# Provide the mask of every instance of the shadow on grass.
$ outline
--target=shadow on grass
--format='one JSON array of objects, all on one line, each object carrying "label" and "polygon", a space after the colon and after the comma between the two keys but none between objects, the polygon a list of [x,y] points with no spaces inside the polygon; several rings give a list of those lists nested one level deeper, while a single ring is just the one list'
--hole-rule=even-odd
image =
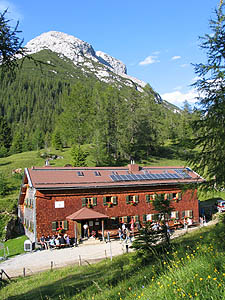
[{"label": "shadow on grass", "polygon": [[9,165],[13,163],[11,161],[7,161],[9,162],[0,163],[0,167],[3,166]]}]

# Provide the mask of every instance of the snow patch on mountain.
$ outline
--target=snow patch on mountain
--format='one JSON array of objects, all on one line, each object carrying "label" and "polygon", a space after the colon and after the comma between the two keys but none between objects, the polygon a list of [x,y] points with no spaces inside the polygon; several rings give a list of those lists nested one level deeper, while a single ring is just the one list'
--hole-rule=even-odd
[{"label": "snow patch on mountain", "polygon": [[127,74],[127,70],[126,65],[119,60],[101,51],[96,51],[96,55],[99,61],[100,62],[106,65],[107,65],[113,69],[115,73],[120,74]]},{"label": "snow patch on mountain", "polygon": [[[98,78],[105,81],[107,77],[110,77],[110,82],[121,81],[121,77],[126,80],[122,80],[124,84],[129,85],[136,85],[138,90],[141,90],[146,84],[145,82],[128,75],[126,65],[121,61],[101,51],[96,52],[90,44],[75,37],[61,32],[53,31],[49,31],[51,32],[44,33],[28,42],[26,46],[27,52],[28,54],[32,54],[47,49],[53,52],[58,53],[59,57],[63,59],[66,57],[70,59],[74,64],[80,66],[81,63],[90,70],[95,73]],[[93,63],[99,63],[99,66],[102,66],[100,71]],[[111,72],[112,73],[118,76],[112,76]],[[85,69],[81,69],[85,72]]]}]

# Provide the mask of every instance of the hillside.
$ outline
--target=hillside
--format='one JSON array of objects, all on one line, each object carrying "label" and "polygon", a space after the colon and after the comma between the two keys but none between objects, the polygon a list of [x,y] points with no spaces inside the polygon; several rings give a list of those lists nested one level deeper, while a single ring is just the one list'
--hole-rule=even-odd
[{"label": "hillside", "polygon": [[[161,136],[160,131],[168,131],[168,126],[164,126],[164,120],[178,118],[175,107],[163,101],[158,93],[145,83],[128,75],[126,67],[122,62],[101,51],[95,51],[91,45],[67,34],[56,32],[45,33],[29,42],[26,46],[31,59],[25,59],[14,80],[9,73],[5,75],[1,83],[0,94],[0,108],[1,114],[11,131],[11,148],[1,143],[0,156],[4,156],[5,152],[15,153],[30,150],[35,150],[44,146],[49,146],[54,130],[65,132],[63,116],[63,112],[69,113],[68,105],[72,114],[71,104],[78,111],[74,121],[80,124],[84,118],[89,120],[85,125],[86,133],[78,140],[71,141],[71,138],[62,134],[61,139],[64,146],[74,143],[86,143],[95,142],[99,137],[98,126],[111,127],[116,123],[121,128],[128,128],[133,131],[133,136],[143,131],[143,126],[149,126],[149,132],[159,137],[153,141],[156,145],[161,143]],[[101,124],[94,124],[95,131],[90,133],[89,128],[97,121],[96,117],[102,120]],[[110,112],[108,118],[103,118],[106,110]],[[134,156],[133,153],[125,153],[126,157]],[[23,145],[17,146],[19,140],[23,140]],[[81,112],[85,110],[86,114],[80,117]],[[148,119],[151,124],[143,125]],[[107,124],[111,116],[111,125]],[[102,145],[104,152],[107,145]],[[140,121],[137,115],[142,115]],[[132,136],[131,141],[137,137]]]}]

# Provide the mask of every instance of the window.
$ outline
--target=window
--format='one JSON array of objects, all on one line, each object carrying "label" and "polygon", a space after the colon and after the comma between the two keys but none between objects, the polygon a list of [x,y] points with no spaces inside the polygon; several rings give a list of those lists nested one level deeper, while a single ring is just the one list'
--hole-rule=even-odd
[{"label": "window", "polygon": [[98,171],[94,171],[95,176],[101,176],[101,173]]},{"label": "window", "polygon": [[158,214],[150,214],[146,215],[146,217],[147,221],[159,221],[159,219],[160,215]]},{"label": "window", "polygon": [[178,200],[182,200],[182,196],[181,192],[175,193],[177,192],[172,192],[174,193],[167,193],[166,195],[167,199],[173,201],[171,200],[176,200],[174,201]]},{"label": "window", "polygon": [[82,171],[78,171],[77,174],[79,176],[84,176],[84,173]]},{"label": "window", "polygon": [[129,224],[131,220],[131,217],[129,216],[122,216],[124,217],[120,217],[120,221],[121,223],[125,223]]},{"label": "window", "polygon": [[144,196],[146,197],[146,202],[148,203],[152,203],[155,199],[155,194],[152,194]]},{"label": "window", "polygon": [[91,206],[96,206],[97,204],[97,198],[95,197],[85,197],[87,198],[82,198],[82,207]]},{"label": "window", "polygon": [[171,214],[171,219],[179,219],[179,212],[177,211],[172,211]]},{"label": "window", "polygon": [[191,210],[184,210],[186,211],[182,211],[182,218],[192,218],[193,216],[193,211]]},{"label": "window", "polygon": [[132,203],[130,204],[137,204],[139,201],[139,196],[137,195],[127,195],[126,198],[126,203],[128,204]]},{"label": "window", "polygon": [[104,196],[103,199],[103,205],[114,204],[112,205],[117,205],[117,197],[115,196]]},{"label": "window", "polygon": [[61,229],[66,230],[68,230],[68,222],[67,220],[65,221],[56,221],[52,222],[52,231],[57,231]]}]

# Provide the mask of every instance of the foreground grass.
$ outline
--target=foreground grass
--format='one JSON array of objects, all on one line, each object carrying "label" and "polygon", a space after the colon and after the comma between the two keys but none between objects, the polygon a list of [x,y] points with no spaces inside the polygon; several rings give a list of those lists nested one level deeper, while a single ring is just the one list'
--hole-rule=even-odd
[{"label": "foreground grass", "polygon": [[[225,274],[224,229],[222,225],[218,225],[212,228],[206,227],[192,233],[188,234],[172,243],[172,247],[168,250],[161,251],[148,262],[142,261],[138,259],[135,253],[126,254],[113,259],[113,261],[105,260],[95,265],[85,266],[80,267],[76,266],[42,273],[26,278],[18,278],[2,288],[0,294],[0,299],[86,299],[96,300],[105,299],[125,300],[137,299],[225,299]],[[223,240],[218,239],[218,233]]]}]

